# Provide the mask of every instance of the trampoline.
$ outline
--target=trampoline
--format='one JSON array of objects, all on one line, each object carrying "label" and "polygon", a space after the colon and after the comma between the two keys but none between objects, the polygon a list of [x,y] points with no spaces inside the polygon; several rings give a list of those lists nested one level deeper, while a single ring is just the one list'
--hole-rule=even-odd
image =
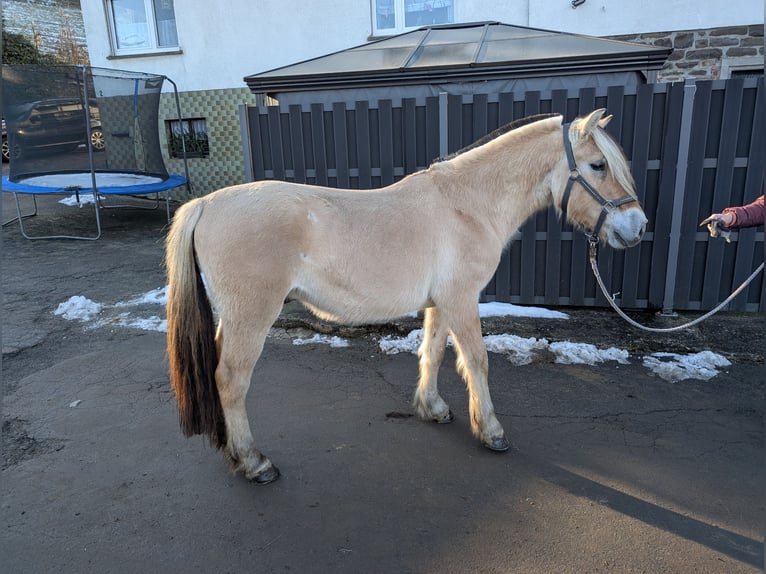
[{"label": "trampoline", "polygon": [[[163,160],[159,134],[159,101],[165,79],[173,86],[179,127],[183,125],[176,85],[167,77],[142,73],[77,66],[3,66],[3,114],[8,131],[3,134],[10,163],[9,175],[2,178],[2,191],[14,194],[16,216],[2,225],[18,222],[22,236],[28,239],[100,239],[102,232],[100,210],[112,208],[158,209],[164,199],[166,218],[170,221],[169,190],[185,185],[191,194],[184,138],[178,138],[185,176],[168,173]],[[38,214],[37,195],[70,194],[78,204],[94,203],[95,230],[92,235],[58,234],[35,234],[24,221]],[[152,196],[155,204],[150,207],[124,203],[127,196]],[[32,208],[22,209],[21,200],[25,195],[32,198]],[[117,196],[124,198],[116,203],[109,199]]]}]

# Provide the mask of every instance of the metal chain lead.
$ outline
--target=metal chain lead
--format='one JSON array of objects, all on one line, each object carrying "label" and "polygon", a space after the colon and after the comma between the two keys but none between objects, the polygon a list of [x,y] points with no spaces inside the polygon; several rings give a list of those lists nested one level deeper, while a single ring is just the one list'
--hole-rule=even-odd
[{"label": "metal chain lead", "polygon": [[733,292],[721,303],[716,307],[707,313],[687,323],[673,327],[667,328],[656,328],[644,326],[627,316],[614,301],[614,297],[608,293],[597,267],[596,260],[596,256],[598,243],[589,238],[589,243],[590,247],[589,252],[591,269],[602,292],[614,310],[625,320],[633,326],[646,331],[657,333],[667,333],[689,328],[703,321],[717,313],[739,294],[764,268],[763,261],[756,270]]}]

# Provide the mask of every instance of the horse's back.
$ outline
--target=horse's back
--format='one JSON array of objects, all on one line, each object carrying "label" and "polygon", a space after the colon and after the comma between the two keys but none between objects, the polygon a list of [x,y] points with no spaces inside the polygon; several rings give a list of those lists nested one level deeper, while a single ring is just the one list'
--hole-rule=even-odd
[{"label": "horse's back", "polygon": [[325,316],[346,322],[386,320],[417,309],[427,302],[431,286],[433,262],[438,240],[431,230],[437,228],[430,219],[439,219],[425,193],[399,192],[396,188],[368,191],[342,190],[274,181],[249,184],[223,189],[204,198],[204,210],[196,231],[195,243],[202,270],[223,290],[241,284],[257,289],[265,285],[303,301]]}]

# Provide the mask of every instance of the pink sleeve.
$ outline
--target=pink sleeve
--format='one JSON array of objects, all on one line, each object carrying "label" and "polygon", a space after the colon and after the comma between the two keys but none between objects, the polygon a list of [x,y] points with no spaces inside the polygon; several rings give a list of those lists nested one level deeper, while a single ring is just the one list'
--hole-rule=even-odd
[{"label": "pink sleeve", "polygon": [[731,227],[738,228],[758,226],[764,224],[764,195],[760,195],[756,200],[746,206],[726,208],[722,213],[733,213],[735,216],[735,220]]}]

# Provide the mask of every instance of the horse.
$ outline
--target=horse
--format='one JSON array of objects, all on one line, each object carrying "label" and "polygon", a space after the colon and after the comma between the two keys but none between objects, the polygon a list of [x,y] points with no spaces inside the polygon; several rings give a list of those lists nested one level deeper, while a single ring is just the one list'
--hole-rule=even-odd
[{"label": "horse", "polygon": [[648,222],[638,201],[628,164],[618,143],[603,129],[611,118],[601,108],[564,126],[560,114],[538,115],[507,125],[470,146],[386,187],[373,190],[345,190],[280,181],[259,181],[228,187],[187,202],[177,210],[167,237],[165,261],[168,276],[167,337],[170,381],[177,400],[181,430],[185,435],[206,434],[212,446],[222,450],[232,470],[261,485],[278,479],[280,470],[255,445],[244,404],[253,372],[268,333],[287,300],[297,300],[322,319],[348,324],[382,323],[418,310],[424,313],[424,335],[419,350],[419,378],[412,405],[421,419],[443,423],[453,421],[453,413],[438,392],[437,375],[450,334],[457,353],[457,369],[467,385],[471,431],[490,450],[502,452],[510,447],[495,413],[488,386],[488,358],[482,335],[477,298],[491,278],[512,235],[533,213],[552,205],[574,225],[588,233],[589,239],[621,250],[639,243]]}]

